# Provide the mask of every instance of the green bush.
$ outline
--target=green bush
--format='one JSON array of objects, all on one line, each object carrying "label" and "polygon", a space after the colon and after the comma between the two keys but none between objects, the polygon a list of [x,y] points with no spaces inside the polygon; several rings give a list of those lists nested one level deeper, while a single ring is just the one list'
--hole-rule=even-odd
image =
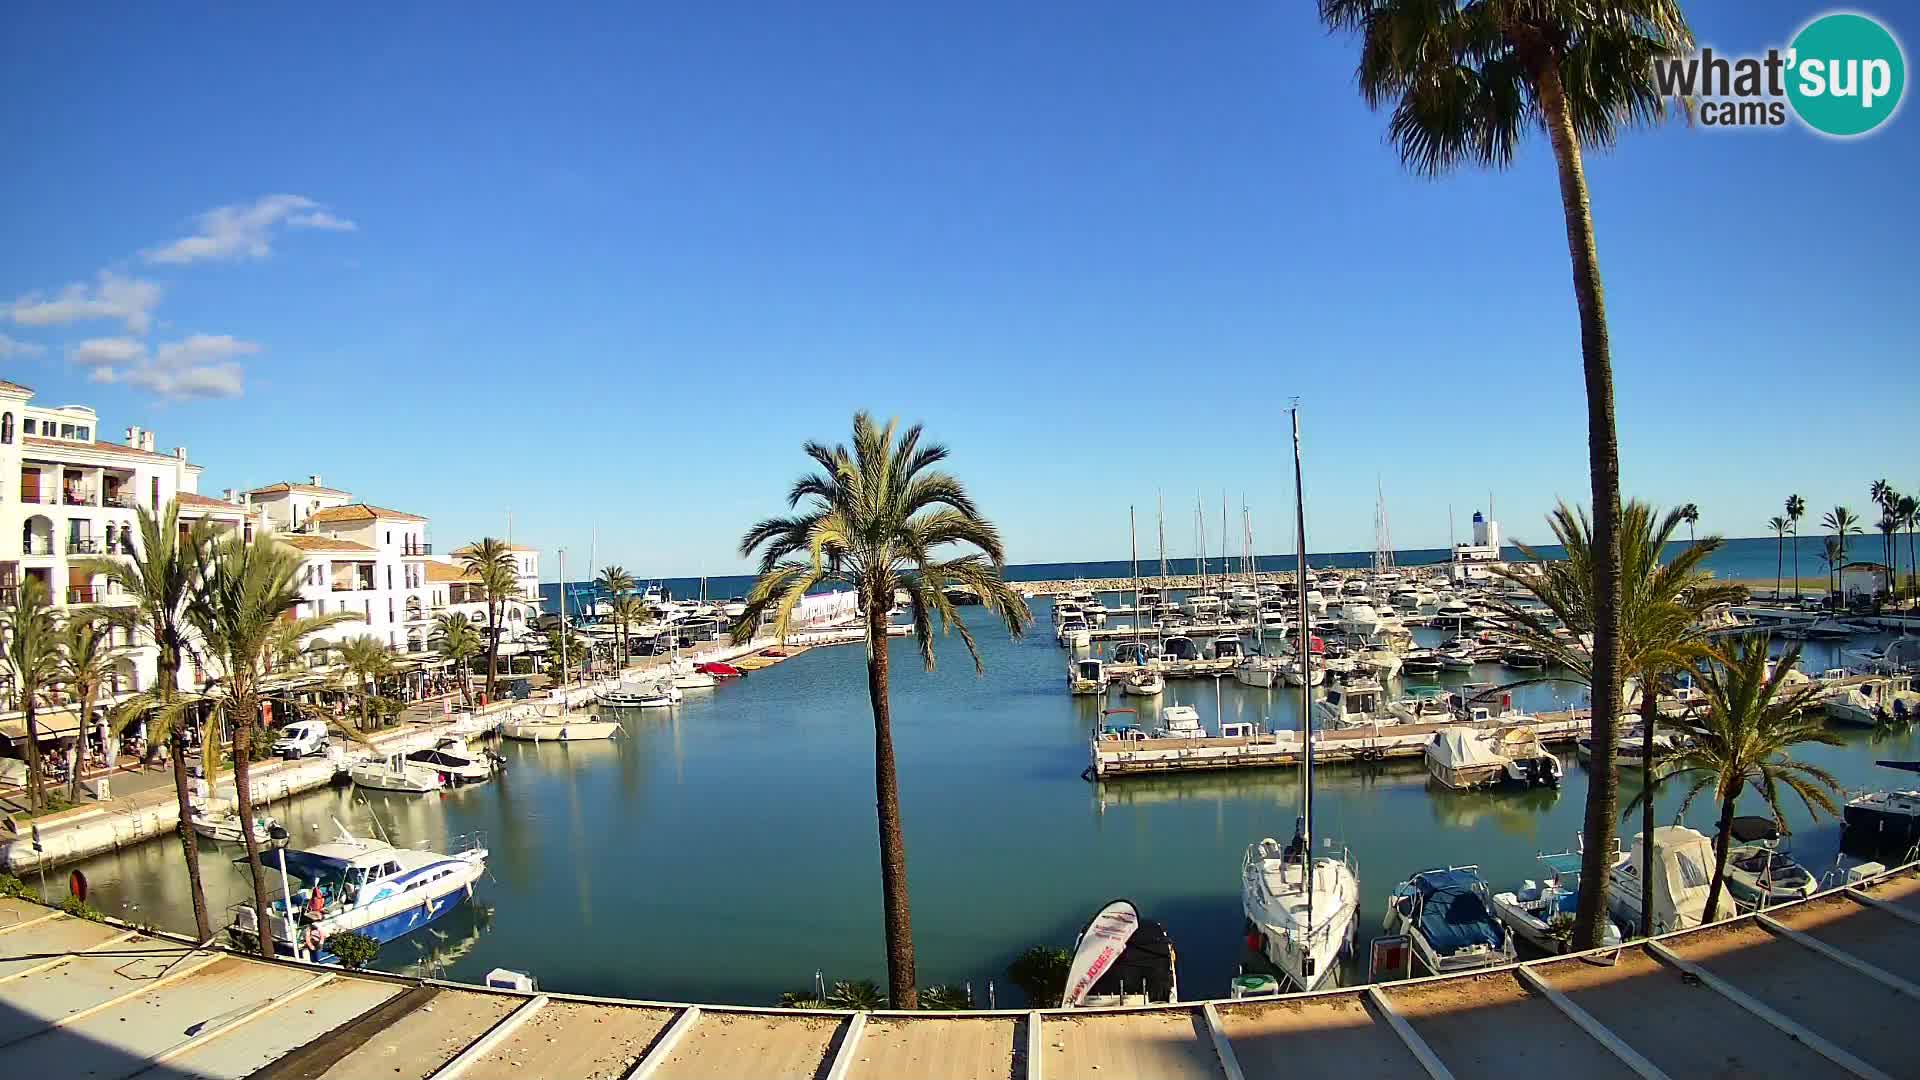
[{"label": "green bush", "polygon": [[951,985],[933,985],[920,990],[918,996],[919,1006],[922,1010],[935,1011],[957,1011],[971,1009],[973,1005],[965,988]]},{"label": "green bush", "polygon": [[1072,965],[1072,955],[1067,950],[1051,946],[1037,945],[1025,951],[1010,964],[1007,970],[1008,980],[1026,994],[1030,1005],[1041,1008],[1058,1007],[1065,993],[1067,977]]},{"label": "green bush", "polygon": [[11,874],[0,874],[0,897],[32,899],[39,899],[20,878]]},{"label": "green bush", "polygon": [[60,910],[71,916],[93,922],[105,922],[105,914],[98,909],[74,895],[70,895],[63,899],[59,906]]},{"label": "green bush", "polygon": [[380,949],[380,944],[368,936],[355,931],[340,931],[326,938],[322,947],[338,958],[343,966],[351,971],[365,968],[376,959]]},{"label": "green bush", "polygon": [[886,996],[872,979],[853,980],[833,983],[827,994],[826,1003],[830,1008],[848,1010],[872,1010],[886,1007]]}]

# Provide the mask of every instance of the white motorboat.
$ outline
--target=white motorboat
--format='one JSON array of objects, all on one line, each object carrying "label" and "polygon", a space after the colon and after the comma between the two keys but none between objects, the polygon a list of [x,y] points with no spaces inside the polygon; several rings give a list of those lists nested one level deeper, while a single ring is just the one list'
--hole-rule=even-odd
[{"label": "white motorboat", "polygon": [[1211,647],[1211,659],[1220,660],[1231,660],[1238,661],[1249,655],[1244,643],[1237,637],[1229,635],[1216,638]]},{"label": "white motorboat", "polygon": [[1512,961],[1515,954],[1512,936],[1503,922],[1493,915],[1491,895],[1476,866],[1438,868],[1421,872],[1396,887],[1389,899],[1383,929],[1390,934],[1405,934],[1410,939],[1415,957],[1432,974],[1445,974],[1494,966]]},{"label": "white motorboat", "polygon": [[1493,786],[1501,781],[1510,762],[1498,749],[1496,740],[1489,733],[1458,728],[1435,732],[1424,748],[1424,761],[1431,777],[1448,788],[1463,790]]},{"label": "white motorboat", "polygon": [[1097,658],[1087,658],[1076,661],[1068,670],[1069,692],[1076,695],[1091,695],[1104,694],[1107,688],[1107,677],[1105,661]]},{"label": "white motorboat", "polygon": [[[1676,825],[1656,827],[1654,831],[1653,914],[1652,924],[1655,934],[1702,926],[1715,863],[1712,839],[1688,827]],[[1627,927],[1638,928],[1641,921],[1641,879],[1649,863],[1644,834],[1635,834],[1630,851],[1609,869],[1609,896],[1615,918]],[[1734,916],[1735,904],[1727,896],[1716,911],[1716,921]]]},{"label": "white motorboat", "polygon": [[1884,723],[1904,723],[1920,716],[1920,693],[1914,692],[1909,675],[1870,677],[1836,690],[1827,696],[1824,702],[1824,712],[1830,720],[1850,726],[1874,727]]},{"label": "white motorboat", "polygon": [[642,681],[623,680],[616,688],[600,695],[601,704],[615,708],[662,708],[680,704],[684,699],[684,692],[670,680],[654,679]]},{"label": "white motorboat", "polygon": [[[244,822],[235,808],[224,804],[211,805],[195,805],[191,815],[191,825],[196,834],[219,843],[245,844]],[[267,848],[284,846],[289,838],[287,831],[272,816],[256,813],[253,819],[251,831],[257,846]]]},{"label": "white motorboat", "polygon": [[[1542,952],[1552,955],[1570,951],[1572,930],[1577,914],[1582,856],[1578,851],[1537,856],[1546,870],[1541,880],[1526,879],[1519,889],[1494,894],[1491,899],[1494,914],[1516,937]],[[1611,919],[1606,919],[1602,946],[1616,946],[1622,943],[1621,928]]]},{"label": "white motorboat", "polygon": [[1157,696],[1165,690],[1165,679],[1159,671],[1151,668],[1142,668],[1130,673],[1123,682],[1123,693],[1136,696]]},{"label": "white motorboat", "polygon": [[1757,816],[1738,816],[1731,821],[1731,837],[1734,843],[1729,852],[1725,881],[1725,888],[1748,909],[1768,907],[1805,898],[1819,890],[1818,879],[1779,847],[1782,835],[1773,819]]},{"label": "white motorboat", "polygon": [[716,677],[708,672],[697,670],[692,660],[677,657],[670,662],[670,679],[672,687],[679,690],[711,688],[718,684]]},{"label": "white motorboat", "polygon": [[1456,647],[1455,648],[1437,651],[1435,656],[1444,670],[1459,672],[1471,671],[1477,662],[1470,647]]},{"label": "white motorboat", "polygon": [[1244,655],[1234,669],[1235,680],[1244,685],[1270,689],[1280,678],[1280,669],[1281,661],[1276,657],[1254,654]]},{"label": "white motorboat", "polygon": [[1171,705],[1161,709],[1161,727],[1157,733],[1158,737],[1169,738],[1203,738],[1207,736],[1197,711],[1192,706],[1182,705]]},{"label": "white motorboat", "polygon": [[1398,724],[1402,718],[1388,710],[1384,703],[1384,691],[1378,683],[1368,679],[1327,687],[1321,699],[1312,705],[1314,717],[1322,726],[1332,730]]},{"label": "white motorboat", "polygon": [[446,736],[437,740],[432,748],[414,751],[406,755],[409,761],[441,772],[446,787],[462,787],[489,781],[503,766],[503,759],[489,750],[474,750],[463,738]]},{"label": "white motorboat", "polygon": [[411,762],[405,754],[395,754],[382,759],[356,763],[349,768],[349,776],[354,785],[365,789],[400,793],[421,794],[439,791],[447,786],[442,773],[433,768]]},{"label": "white motorboat", "polygon": [[[1621,732],[1616,739],[1613,761],[1616,768],[1625,771],[1635,771],[1644,769],[1644,744],[1643,729],[1637,724],[1638,716],[1623,716],[1621,720]],[[1656,730],[1653,742],[1655,768],[1677,752],[1676,742],[1670,734]],[[1582,737],[1576,741],[1576,755],[1581,761],[1593,762],[1593,751],[1590,737]]]},{"label": "white motorboat", "polygon": [[[1898,862],[1910,861],[1920,841],[1920,790],[1904,790],[1867,792],[1850,798],[1843,808],[1842,850],[1849,852],[1891,856]],[[1902,761],[1879,761],[1881,766],[1920,773],[1920,764]]]},{"label": "white motorboat", "polygon": [[620,729],[619,722],[600,719],[598,714],[572,712],[556,703],[544,706],[537,717],[514,719],[503,725],[501,733],[506,738],[532,742],[553,741],[561,742],[601,740],[612,738]]},{"label": "white motorboat", "polygon": [[[265,921],[279,955],[328,965],[340,962],[327,949],[327,941],[336,933],[352,930],[384,944],[434,922],[472,896],[475,883],[485,871],[487,850],[477,845],[450,854],[396,847],[381,841],[356,837],[342,829],[339,840],[304,850],[286,849],[261,856],[260,863],[277,880],[279,896],[273,900]],[[242,951],[254,950],[261,921],[252,904],[237,905],[228,937]]]}]

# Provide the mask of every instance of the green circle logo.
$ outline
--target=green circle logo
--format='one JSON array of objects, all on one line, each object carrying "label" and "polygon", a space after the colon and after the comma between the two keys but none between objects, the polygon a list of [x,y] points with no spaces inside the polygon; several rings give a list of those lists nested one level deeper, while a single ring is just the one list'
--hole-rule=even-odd
[{"label": "green circle logo", "polygon": [[1850,137],[1865,134],[1880,126],[1894,114],[1901,100],[1905,78],[1905,59],[1899,43],[1887,29],[1870,17],[1851,13],[1832,13],[1813,20],[1795,36],[1789,52],[1788,98],[1800,119],[1817,131],[1834,137]]}]

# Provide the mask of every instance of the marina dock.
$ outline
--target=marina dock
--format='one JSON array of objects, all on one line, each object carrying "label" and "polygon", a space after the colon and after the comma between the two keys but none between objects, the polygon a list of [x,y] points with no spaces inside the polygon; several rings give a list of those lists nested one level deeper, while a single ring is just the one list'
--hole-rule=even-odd
[{"label": "marina dock", "polygon": [[[1090,779],[1106,780],[1130,776],[1181,772],[1289,767],[1299,763],[1304,747],[1299,731],[1285,730],[1245,738],[1151,738],[1135,740],[1090,739],[1091,762],[1085,775]],[[1315,765],[1368,763],[1421,757],[1435,732],[1451,729],[1475,730],[1473,723],[1398,724],[1314,732]],[[1476,730],[1505,730],[1509,727],[1530,731],[1546,746],[1570,744],[1588,733],[1591,721],[1585,709],[1536,714],[1536,722]]]},{"label": "marina dock", "polygon": [[1423,1077],[1546,1075],[1575,1078],[1731,1076],[1796,1080],[1817,1076],[1920,1076],[1920,1045],[1910,1035],[1920,991],[1920,879],[1911,865],[1768,912],[1633,943],[1616,951],[1528,962],[1478,972],[1281,997],[1202,1000],[1144,1008],[943,1012],[828,1012],[596,998],[545,990],[527,993],[258,959],[113,922],[89,922],[20,900],[0,901],[0,1044],[18,1075],[203,1077],[213,1080],[455,1080],[687,1080],[740,1076],[864,1080],[912,1076],[1090,1080],[1117,1077],[1223,1080],[1290,1076]]}]

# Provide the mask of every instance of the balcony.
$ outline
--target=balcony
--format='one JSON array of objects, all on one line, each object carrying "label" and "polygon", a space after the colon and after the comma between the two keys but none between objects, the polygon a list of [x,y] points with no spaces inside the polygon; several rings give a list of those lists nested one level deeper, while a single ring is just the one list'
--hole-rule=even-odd
[{"label": "balcony", "polygon": [[51,539],[33,538],[23,539],[22,550],[23,555],[44,557],[53,555],[53,547]]},{"label": "balcony", "polygon": [[71,604],[94,604],[103,594],[103,590],[90,586],[78,588],[71,588],[66,591],[66,603]]},{"label": "balcony", "polygon": [[125,509],[137,509],[139,504],[133,495],[125,493],[111,493],[106,496],[103,505],[107,507]]},{"label": "balcony", "polygon": [[93,491],[69,489],[63,492],[61,501],[66,505],[73,506],[99,506],[98,501]]},{"label": "balcony", "polygon": [[429,543],[410,543],[403,545],[401,553],[404,556],[424,556],[433,554],[433,546]]},{"label": "balcony", "polygon": [[89,537],[69,538],[64,546],[67,555],[97,555],[102,553],[101,540]]}]

